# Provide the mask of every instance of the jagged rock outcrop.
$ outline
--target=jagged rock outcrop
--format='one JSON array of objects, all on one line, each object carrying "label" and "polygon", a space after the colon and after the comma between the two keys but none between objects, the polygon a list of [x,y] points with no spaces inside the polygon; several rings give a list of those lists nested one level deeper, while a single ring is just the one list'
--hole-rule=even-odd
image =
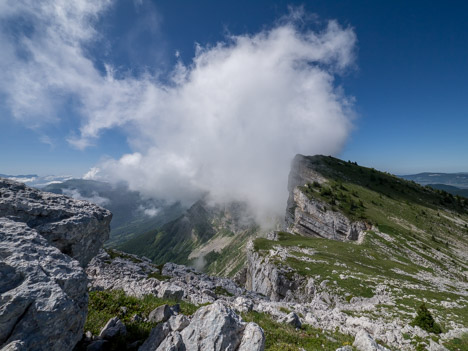
[{"label": "jagged rock outcrop", "polygon": [[217,301],[210,305],[202,307],[193,315],[189,324],[181,330],[179,325],[178,330],[174,330],[170,333],[170,324],[158,325],[152,332],[150,336],[140,349],[140,351],[158,350],[191,351],[205,350],[222,351],[261,351],[264,349],[265,337],[262,329],[256,323],[244,323],[236,313],[222,302]]},{"label": "jagged rock outcrop", "polygon": [[305,236],[312,236],[338,240],[358,240],[362,237],[365,230],[369,229],[364,222],[357,221],[353,222],[340,212],[327,209],[328,206],[319,200],[310,198],[299,188],[307,184],[315,182],[322,184],[328,182],[320,173],[321,162],[314,162],[314,157],[308,157],[301,155],[296,155],[292,163],[288,181],[288,188],[289,194],[285,220],[288,231]]},{"label": "jagged rock outcrop", "polygon": [[83,268],[92,259],[109,236],[109,226],[112,216],[110,212],[98,206],[85,201],[75,200],[65,196],[40,191],[11,180],[0,178],[0,217],[8,217],[18,222],[22,222],[33,228],[51,244],[64,253],[79,261]]},{"label": "jagged rock outcrop", "polygon": [[0,179],[0,349],[5,350],[71,350],[81,337],[87,310],[87,278],[82,267],[86,265],[108,237],[109,233],[110,212],[87,202],[75,200],[64,196],[45,193],[10,180]]},{"label": "jagged rock outcrop", "polygon": [[288,189],[289,195],[287,203],[286,220],[286,224],[294,222],[294,216],[295,202],[293,192],[296,187],[305,185],[306,183],[314,180],[320,183],[326,182],[326,179],[319,173],[315,170],[315,166],[312,159],[302,155],[296,155],[291,164],[290,172],[288,178]]},{"label": "jagged rock outcrop", "polygon": [[[102,250],[89,264],[86,271],[90,280],[90,289],[117,290],[122,290],[127,294],[139,297],[149,294],[153,294],[162,298],[183,299],[195,304],[211,303],[220,298],[231,296],[259,296],[238,286],[231,279],[209,276],[190,267],[167,262],[162,269],[151,263],[148,259],[129,254],[120,253],[117,251],[113,251],[116,256],[112,259],[106,251]],[[154,278],[155,275],[160,279]]]},{"label": "jagged rock outcrop", "polygon": [[112,317],[106,324],[102,329],[99,336],[104,339],[112,339],[119,335],[124,335],[128,332],[127,331],[125,326],[119,318],[115,317]]},{"label": "jagged rock outcrop", "polygon": [[291,296],[295,292],[297,292],[300,286],[303,285],[303,279],[296,277],[299,279],[289,279],[288,276],[289,271],[280,267],[279,265],[272,261],[272,257],[268,256],[264,257],[254,250],[252,242],[249,242],[247,246],[247,265],[245,275],[245,285],[246,289],[259,293],[274,301],[279,301]]},{"label": "jagged rock outcrop", "polygon": [[141,297],[148,294],[158,294],[158,288],[160,284],[160,280],[149,277],[153,273],[160,273],[159,269],[147,259],[143,258],[138,258],[133,255],[128,255],[111,259],[110,255],[102,249],[91,261],[86,268],[86,272],[88,276],[90,288],[98,290],[123,290],[127,294],[132,296]]},{"label": "jagged rock outcrop", "polygon": [[[316,288],[314,280],[300,275],[289,267],[281,264],[285,260],[289,257],[293,257],[297,259],[288,249],[278,245],[267,254],[258,252],[255,250],[252,240],[247,244],[247,263],[243,279],[246,289],[259,293],[274,301],[296,301],[309,302],[316,297]],[[310,254],[310,250],[297,248],[296,249],[305,254]]]},{"label": "jagged rock outcrop", "polygon": [[77,261],[62,253],[56,248],[52,246],[34,229],[29,228],[26,224],[16,222],[6,218],[0,218],[0,348],[15,350],[70,350],[80,340],[86,316],[87,306],[87,295],[86,290],[87,280],[83,270]]}]

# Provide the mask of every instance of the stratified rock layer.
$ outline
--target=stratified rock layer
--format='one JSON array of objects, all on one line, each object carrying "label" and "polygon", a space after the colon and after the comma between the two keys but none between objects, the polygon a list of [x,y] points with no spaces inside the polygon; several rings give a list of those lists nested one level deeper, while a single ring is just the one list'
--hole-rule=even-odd
[{"label": "stratified rock layer", "polygon": [[17,182],[6,179],[0,178],[0,217],[7,217],[18,222],[26,223],[28,227],[33,228],[51,244],[64,253],[79,261],[83,268],[96,255],[99,249],[109,236],[109,226],[112,216],[109,211],[85,201],[75,200],[68,197],[39,191]]},{"label": "stratified rock layer", "polygon": [[359,240],[367,228],[366,224],[362,222],[353,222],[340,212],[327,210],[325,204],[316,199],[312,199],[302,192],[300,188],[308,183],[316,182],[321,184],[327,181],[317,170],[321,167],[320,164],[314,164],[313,158],[297,154],[292,163],[288,184],[289,196],[288,200],[285,220],[288,231],[305,236],[321,237],[329,239],[342,240]]},{"label": "stratified rock layer", "polygon": [[298,188],[293,189],[294,211],[294,215],[289,225],[289,231],[305,236],[320,237],[337,240],[358,240],[368,228],[364,222],[353,222],[340,212],[331,210],[327,210],[325,204],[315,199],[311,199]]},{"label": "stratified rock layer", "polygon": [[16,222],[6,218],[0,218],[0,348],[15,350],[70,350],[80,339],[86,316],[87,304],[87,295],[86,291],[87,281],[85,273],[77,261],[62,253],[56,248],[51,246],[36,230],[29,228],[26,224]]}]

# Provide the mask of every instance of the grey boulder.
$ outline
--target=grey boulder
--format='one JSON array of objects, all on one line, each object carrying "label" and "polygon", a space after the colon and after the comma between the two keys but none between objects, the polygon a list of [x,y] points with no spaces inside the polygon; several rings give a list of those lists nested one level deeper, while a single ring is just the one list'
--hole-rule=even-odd
[{"label": "grey boulder", "polygon": [[178,314],[180,315],[170,317],[170,319],[168,320],[171,330],[180,332],[181,331],[188,326],[190,322],[187,317],[181,314]]},{"label": "grey boulder", "polygon": [[285,323],[290,325],[294,327],[295,328],[301,328],[302,326],[302,324],[297,314],[293,312],[291,312],[285,317],[284,322]]},{"label": "grey boulder", "polygon": [[372,338],[370,334],[363,329],[362,329],[356,334],[355,339],[353,345],[357,350],[362,351],[389,351],[388,349],[380,345]]},{"label": "grey boulder", "polygon": [[102,329],[99,336],[104,339],[109,340],[115,338],[116,336],[123,335],[121,336],[126,335],[127,331],[125,326],[122,322],[118,317],[112,317],[106,324]]},{"label": "grey boulder", "polygon": [[184,351],[185,349],[183,345],[183,340],[181,335],[178,331],[174,331],[168,335],[159,346],[156,351]]},{"label": "grey boulder", "polygon": [[148,321],[156,323],[165,322],[173,315],[172,311],[169,305],[165,304],[165,305],[160,306],[155,309],[151,311],[148,317]]},{"label": "grey boulder", "polygon": [[170,327],[168,323],[162,323],[153,328],[149,336],[143,344],[138,350],[141,351],[155,351],[171,331]]},{"label": "grey boulder", "polygon": [[238,351],[250,351],[252,350],[257,351],[264,350],[265,344],[265,336],[262,328],[255,323],[248,323],[245,328],[240,345]]}]

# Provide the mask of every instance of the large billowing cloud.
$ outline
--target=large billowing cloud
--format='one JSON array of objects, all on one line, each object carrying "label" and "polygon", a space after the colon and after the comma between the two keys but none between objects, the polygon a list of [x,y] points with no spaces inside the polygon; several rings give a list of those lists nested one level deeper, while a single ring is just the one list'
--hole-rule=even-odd
[{"label": "large billowing cloud", "polygon": [[119,128],[126,131],[133,153],[98,164],[87,176],[127,181],[131,189],[139,190],[148,195],[173,200],[193,201],[206,192],[216,201],[233,200],[246,200],[261,218],[283,213],[285,206],[287,177],[291,160],[296,153],[311,154],[334,154],[340,151],[351,129],[352,111],[350,99],[336,86],[334,78],[352,66],[355,43],[355,33],[332,21],[317,31],[296,27],[297,14],[279,22],[274,26],[258,33],[228,36],[224,41],[205,47],[198,47],[191,63],[185,66],[180,61],[164,81],[151,74],[137,77],[120,75],[108,65],[106,74],[99,73],[82,47],[97,35],[92,25],[98,16],[104,14],[109,1],[56,1],[31,9],[34,0],[28,5],[14,6],[16,10],[0,11],[2,19],[20,15],[30,18],[36,29],[29,34],[15,35],[16,43],[12,43],[11,35],[2,34],[1,42],[7,49],[1,55],[2,64],[12,64],[11,69],[7,74],[11,87],[1,86],[15,117],[24,119],[54,114],[65,96],[76,100],[82,121],[81,129],[68,138],[70,144],[80,148],[89,147],[104,129]]}]

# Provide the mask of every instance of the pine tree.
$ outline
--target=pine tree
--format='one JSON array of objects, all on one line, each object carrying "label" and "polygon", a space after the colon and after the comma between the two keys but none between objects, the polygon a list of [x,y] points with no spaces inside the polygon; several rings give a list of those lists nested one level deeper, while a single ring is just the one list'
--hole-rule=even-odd
[{"label": "pine tree", "polygon": [[435,321],[430,312],[427,308],[424,302],[419,308],[417,312],[417,316],[415,318],[412,323],[413,326],[418,326],[422,329],[432,333],[439,334],[443,331],[442,330],[439,324],[435,322]]}]

